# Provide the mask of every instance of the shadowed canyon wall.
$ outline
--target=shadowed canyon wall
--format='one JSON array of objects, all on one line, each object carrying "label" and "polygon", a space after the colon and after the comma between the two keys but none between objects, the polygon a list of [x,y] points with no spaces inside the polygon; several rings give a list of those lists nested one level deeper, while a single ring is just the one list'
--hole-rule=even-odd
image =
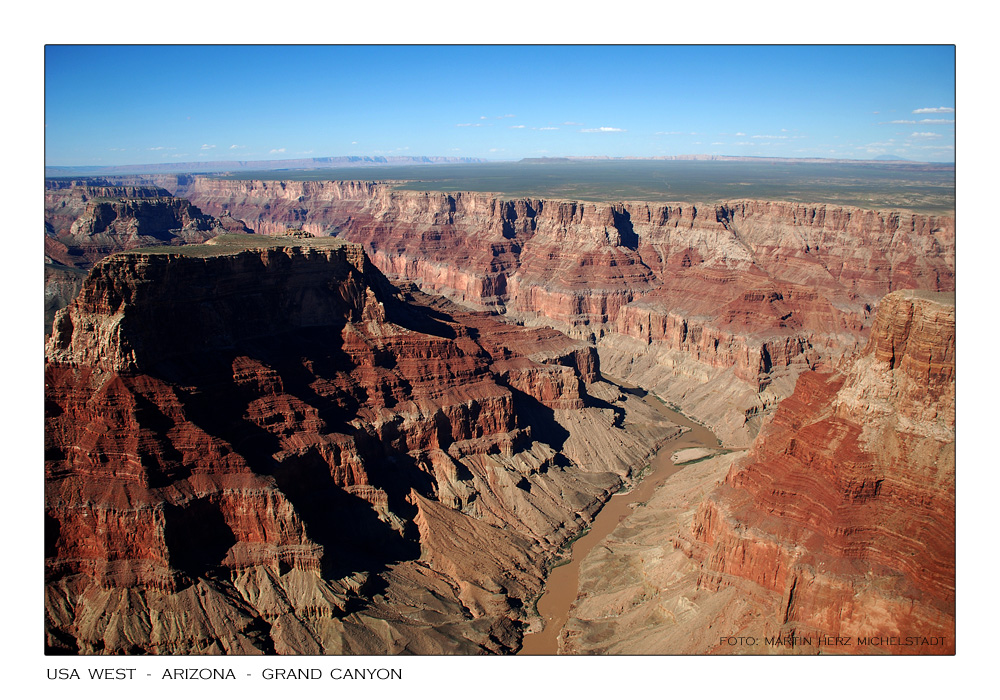
[{"label": "shadowed canyon wall", "polygon": [[547,562],[562,543],[585,527],[604,499],[626,482],[660,442],[678,431],[600,381],[595,349],[550,329],[523,329],[388,284],[358,244],[260,239],[258,246],[224,237],[169,253],[118,253],[95,265],[74,302],[57,313],[46,351],[46,634],[49,651],[66,653],[484,653],[516,649],[530,600],[539,592]]}]

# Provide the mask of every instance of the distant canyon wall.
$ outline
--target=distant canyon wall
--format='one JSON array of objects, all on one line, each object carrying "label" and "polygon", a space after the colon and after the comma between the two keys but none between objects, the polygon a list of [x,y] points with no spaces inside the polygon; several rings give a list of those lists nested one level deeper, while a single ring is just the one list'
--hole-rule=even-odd
[{"label": "distant canyon wall", "polygon": [[[875,306],[884,295],[896,289],[955,290],[955,227],[953,218],[778,202],[742,201],[708,204],[597,203],[531,199],[506,199],[484,193],[434,193],[394,190],[391,183],[215,180],[202,177],[174,178],[168,184],[210,216],[238,218],[259,233],[276,233],[292,227],[361,243],[372,261],[392,279],[412,281],[424,289],[478,308],[493,309],[522,324],[550,326],[598,345],[605,369],[668,396],[713,426],[729,442],[746,445],[779,399],[790,394],[796,377],[805,369],[835,364],[864,346]],[[706,383],[723,388],[708,393]]]}]

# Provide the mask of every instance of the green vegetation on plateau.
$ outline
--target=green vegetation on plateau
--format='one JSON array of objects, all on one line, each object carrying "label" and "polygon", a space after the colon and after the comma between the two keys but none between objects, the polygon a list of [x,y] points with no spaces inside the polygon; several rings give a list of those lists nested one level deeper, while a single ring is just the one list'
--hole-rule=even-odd
[{"label": "green vegetation on plateau", "polygon": [[325,237],[301,239],[287,236],[271,236],[256,234],[230,234],[217,236],[206,243],[171,246],[157,246],[133,249],[120,254],[126,255],[145,254],[171,254],[207,258],[236,253],[250,249],[298,247],[321,248],[336,248],[344,245],[344,241],[336,238]]},{"label": "green vegetation on plateau", "polygon": [[879,210],[906,210],[924,214],[953,215],[955,204],[955,171],[952,165],[899,162],[875,163],[826,162],[714,161],[594,161],[412,165],[342,168],[302,171],[237,172],[225,179],[308,180],[388,180],[405,190],[454,192],[459,191],[493,192],[508,197],[597,201],[712,202],[746,199],[819,203]]}]

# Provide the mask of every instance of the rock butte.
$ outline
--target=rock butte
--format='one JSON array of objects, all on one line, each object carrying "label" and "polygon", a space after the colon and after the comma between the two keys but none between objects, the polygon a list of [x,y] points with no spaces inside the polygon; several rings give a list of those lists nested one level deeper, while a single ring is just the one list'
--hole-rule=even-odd
[{"label": "rock butte", "polygon": [[[76,300],[57,314],[47,349],[47,631],[50,648],[70,651],[448,653],[514,650],[553,554],[674,429],[600,379],[599,367],[663,396],[713,428],[729,447],[754,446],[745,461],[732,454],[689,465],[661,490],[662,514],[638,508],[664,558],[695,571],[692,598],[678,597],[670,620],[714,610],[734,631],[766,624],[788,631],[891,633],[899,624],[946,631],[954,624],[954,417],[953,352],[934,296],[890,291],[909,288],[945,293],[954,290],[954,219],[752,200],[714,204],[588,203],[397,191],[381,182],[224,181],[186,175],[103,182],[109,198],[147,200],[205,222],[151,234],[159,243],[197,242],[226,230],[280,233],[292,226],[319,239],[206,246],[113,256],[97,263]],[[83,268],[112,250],[130,249],[142,206],[90,207],[88,185],[51,185],[47,194],[47,252],[53,260]],[[576,614],[563,641],[563,651],[719,651],[688,627],[688,646],[641,646],[624,617],[614,628],[623,645],[597,644],[590,589],[603,590],[599,572],[585,562]],[[605,600],[616,615],[628,607],[611,592]],[[196,533],[205,541],[195,552],[180,546]]]}]

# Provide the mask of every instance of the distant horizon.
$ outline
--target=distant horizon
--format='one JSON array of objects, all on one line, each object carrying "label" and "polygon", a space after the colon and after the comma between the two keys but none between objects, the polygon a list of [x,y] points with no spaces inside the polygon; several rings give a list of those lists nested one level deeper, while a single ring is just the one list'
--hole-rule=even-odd
[{"label": "distant horizon", "polygon": [[[51,168],[307,158],[319,153],[351,153],[367,157],[430,154],[507,162],[540,157],[646,157],[698,153],[759,158],[826,158],[836,160],[869,160],[888,155],[926,163],[955,162],[955,47],[951,45],[759,46],[491,45],[416,46],[396,45],[322,46],[268,45],[49,45],[45,47],[45,162]],[[113,73],[112,91],[96,90],[89,74],[94,65]]]},{"label": "distant horizon", "polygon": [[[921,161],[889,154],[867,158],[834,158],[818,156],[750,156],[723,154],[684,153],[660,156],[612,156],[598,155],[576,156],[542,156],[518,158],[490,158],[454,157],[424,154],[409,156],[371,156],[359,154],[333,155],[291,159],[218,160],[201,162],[193,161],[174,163],[129,163],[118,165],[97,164],[46,165],[46,170],[84,171],[89,170],[106,170],[124,174],[127,168],[150,169],[165,172],[164,167],[178,173],[191,172],[201,172],[210,167],[230,165],[260,167],[270,164],[276,166],[274,170],[296,169],[295,163],[300,167],[312,169],[323,169],[323,161],[330,162],[329,168],[355,167],[361,169],[368,167],[387,167],[424,165],[463,164],[516,163],[528,161],[538,165],[548,161],[689,161],[694,162],[733,161],[779,161],[877,163],[910,163],[916,165],[955,166],[954,161]],[[311,160],[315,165],[303,165]]]}]

